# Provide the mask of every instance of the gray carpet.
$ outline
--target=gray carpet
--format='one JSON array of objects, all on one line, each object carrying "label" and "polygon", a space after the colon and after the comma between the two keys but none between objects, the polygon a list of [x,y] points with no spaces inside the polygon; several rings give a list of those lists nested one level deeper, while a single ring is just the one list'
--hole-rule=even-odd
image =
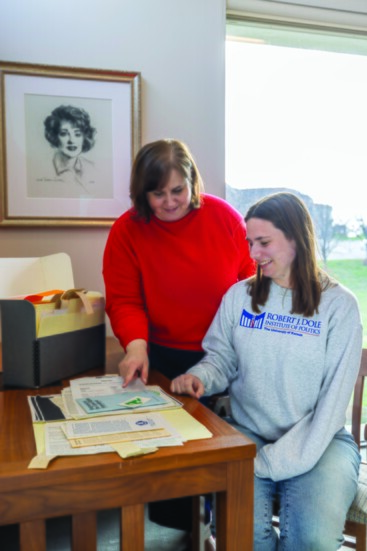
[{"label": "gray carpet", "polygon": [[[187,544],[186,534],[180,531],[161,527],[150,522],[146,516],[145,551],[185,551],[188,549]],[[97,551],[119,551],[119,514],[118,510],[111,510],[99,514],[98,521],[98,544]],[[48,521],[47,532],[47,551],[70,551],[70,518],[62,518]],[[18,536],[17,526],[7,526],[5,527],[0,527],[0,551],[19,551]],[[343,546],[340,551],[347,551],[348,548]]]},{"label": "gray carpet", "polygon": [[[187,551],[188,547],[187,534],[181,531],[162,527],[150,522],[146,514],[145,523],[145,551]],[[97,551],[120,551],[119,530],[119,512],[117,509],[105,511],[98,513],[98,542]],[[70,551],[71,547],[70,541],[71,523],[69,517],[63,517],[47,521],[47,551]],[[0,527],[0,551],[19,551],[19,537],[17,525]]]}]

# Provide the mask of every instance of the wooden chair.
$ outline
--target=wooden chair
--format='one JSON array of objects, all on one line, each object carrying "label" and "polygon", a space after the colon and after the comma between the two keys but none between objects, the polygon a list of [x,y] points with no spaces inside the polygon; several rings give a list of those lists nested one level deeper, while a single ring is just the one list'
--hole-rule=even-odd
[{"label": "wooden chair", "polygon": [[[358,489],[357,494],[349,510],[345,526],[345,534],[347,539],[343,546],[353,548],[357,551],[367,551],[367,462],[362,462],[360,468]],[[353,398],[352,413],[352,427],[351,431],[359,448],[361,444],[361,426],[363,398],[364,380],[367,375],[367,349],[363,349],[359,374],[355,386]],[[364,426],[364,438],[367,439],[367,425]],[[355,543],[349,540],[348,536],[355,538]]]}]

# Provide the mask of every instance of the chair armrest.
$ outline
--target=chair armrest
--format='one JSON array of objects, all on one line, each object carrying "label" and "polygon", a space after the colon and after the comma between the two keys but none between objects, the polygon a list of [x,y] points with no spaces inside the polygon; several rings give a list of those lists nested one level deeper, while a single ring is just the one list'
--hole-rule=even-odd
[{"label": "chair armrest", "polygon": [[207,404],[210,409],[220,417],[229,417],[231,414],[231,409],[229,395],[212,395],[208,400]]}]

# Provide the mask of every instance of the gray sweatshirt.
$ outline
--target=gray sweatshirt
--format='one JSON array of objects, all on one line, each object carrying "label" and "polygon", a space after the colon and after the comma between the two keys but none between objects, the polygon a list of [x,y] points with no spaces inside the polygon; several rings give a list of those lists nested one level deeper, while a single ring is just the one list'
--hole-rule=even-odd
[{"label": "gray sweatshirt", "polygon": [[261,449],[255,460],[255,474],[260,477],[282,480],[300,475],[313,468],[336,433],[344,426],[347,409],[359,369],[362,343],[362,324],[356,298],[349,290],[339,284],[323,292],[318,314],[306,318],[298,314],[290,314],[292,299],[292,291],[280,287],[272,282],[268,301],[260,314],[254,314],[251,308],[251,298],[247,293],[246,282],[242,281],[229,288],[203,342],[206,355],[200,363],[191,368],[188,372],[200,378],[205,388],[205,396],[229,389],[233,420],[270,442]]}]

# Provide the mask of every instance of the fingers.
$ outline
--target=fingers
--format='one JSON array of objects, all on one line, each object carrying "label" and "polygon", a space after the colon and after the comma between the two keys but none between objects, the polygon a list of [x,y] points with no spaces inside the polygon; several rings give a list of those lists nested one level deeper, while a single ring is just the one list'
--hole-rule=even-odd
[{"label": "fingers", "polygon": [[125,356],[119,365],[119,370],[121,375],[124,380],[122,387],[126,388],[132,380],[140,377],[143,383],[146,384],[148,380],[149,362],[146,346],[146,342],[140,339],[138,339],[131,342],[126,348],[126,352]]},{"label": "fingers", "polygon": [[125,388],[129,385],[129,383],[139,377],[141,372],[141,367],[136,367],[132,366],[127,369],[125,376],[123,376],[124,381],[122,386]]},{"label": "fingers", "polygon": [[130,382],[140,377],[143,383],[146,384],[148,379],[148,372],[149,366],[148,361],[142,361],[134,359],[125,358],[119,365],[119,370],[120,374],[123,379],[123,388],[126,388]]},{"label": "fingers", "polygon": [[174,379],[171,383],[170,390],[178,394],[187,394],[198,399],[204,394],[204,386],[200,379],[192,375],[188,374],[184,374]]},{"label": "fingers", "polygon": [[149,364],[148,360],[143,363],[143,366],[140,375],[141,379],[144,384],[147,384],[148,380]]}]

